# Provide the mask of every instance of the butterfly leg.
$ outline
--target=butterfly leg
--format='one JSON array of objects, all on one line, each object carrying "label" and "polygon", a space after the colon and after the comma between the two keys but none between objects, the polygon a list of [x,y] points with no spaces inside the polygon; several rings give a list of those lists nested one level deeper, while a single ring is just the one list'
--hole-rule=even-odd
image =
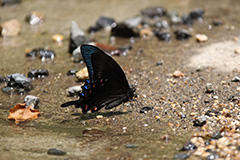
[{"label": "butterfly leg", "polygon": [[107,110],[111,109],[121,104],[122,102],[123,104],[123,99],[119,99],[117,100],[112,102],[108,104],[105,108]]}]

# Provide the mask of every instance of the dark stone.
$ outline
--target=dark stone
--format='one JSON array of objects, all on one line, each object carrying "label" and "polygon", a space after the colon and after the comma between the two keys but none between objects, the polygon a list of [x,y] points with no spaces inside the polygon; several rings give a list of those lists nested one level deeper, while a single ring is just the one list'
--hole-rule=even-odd
[{"label": "dark stone", "polygon": [[88,38],[85,37],[84,33],[79,27],[75,21],[72,21],[70,35],[70,40],[68,52],[72,54],[73,51],[79,46],[85,43],[89,42]]},{"label": "dark stone", "polygon": [[162,21],[155,22],[157,23],[155,24],[157,28],[161,29],[165,29],[169,28],[169,25],[167,21],[166,20],[162,20]]},{"label": "dark stone", "polygon": [[240,77],[236,76],[230,81],[235,82],[240,82]]},{"label": "dark stone", "polygon": [[7,80],[7,78],[5,77],[0,77],[0,83],[6,82]]},{"label": "dark stone", "polygon": [[183,147],[181,150],[182,151],[190,151],[198,149],[197,148],[197,147],[194,143],[190,142],[187,142]]},{"label": "dark stone", "polygon": [[26,103],[26,106],[31,106],[36,109],[39,102],[39,98],[38,98],[35,96],[31,95],[27,95],[24,99],[24,103]]},{"label": "dark stone", "polygon": [[186,30],[185,29],[181,29],[174,32],[175,36],[176,34],[176,39],[181,40],[185,40],[190,38],[191,37],[192,37],[190,33]]},{"label": "dark stone", "polygon": [[22,74],[18,73],[14,73],[16,74],[13,74],[7,77],[7,85],[8,87],[12,87],[18,89],[22,88],[23,89],[26,91],[30,91],[31,89],[31,83],[30,79],[26,77]]},{"label": "dark stone", "polygon": [[111,31],[111,35],[113,36],[127,38],[133,37],[137,37],[139,36],[139,32],[136,29],[132,28],[131,28],[124,23],[119,23],[114,26],[113,27]]},{"label": "dark stone", "polygon": [[170,33],[167,32],[155,31],[155,35],[159,40],[166,41],[170,41],[171,40],[171,36]]},{"label": "dark stone", "polygon": [[46,59],[50,59],[52,60],[54,59],[56,55],[54,51],[52,50],[48,50],[41,48],[36,48],[38,49],[34,49],[26,54],[27,57],[35,58],[38,57],[43,61]]},{"label": "dark stone", "polygon": [[235,95],[230,95],[228,98],[228,100],[233,102],[238,100],[238,97],[234,96]]},{"label": "dark stone", "polygon": [[21,0],[1,0],[1,5],[4,7],[9,6],[7,5],[20,4],[21,2]]},{"label": "dark stone", "polygon": [[213,21],[213,25],[216,26],[220,26],[224,23],[223,22],[219,20],[220,21],[215,21],[217,20]]},{"label": "dark stone", "polygon": [[212,150],[210,149],[206,149],[205,152],[210,152],[211,154]]},{"label": "dark stone", "polygon": [[205,114],[205,115],[210,117],[215,116],[221,115],[220,114],[219,110],[213,109],[210,110],[208,110]]},{"label": "dark stone", "polygon": [[211,138],[212,139],[216,139],[214,140],[218,139],[222,137],[221,132],[217,131],[218,132],[215,132]]},{"label": "dark stone", "polygon": [[35,69],[30,71],[29,70],[27,77],[32,78],[37,78],[44,77],[49,75],[48,70],[44,69]]},{"label": "dark stone", "polygon": [[106,27],[111,26],[114,22],[115,24],[115,20],[112,18],[101,16],[97,21],[95,25],[90,27],[88,30],[89,33],[94,32],[96,32]]},{"label": "dark stone", "polygon": [[204,14],[204,9],[200,8],[198,9],[197,9],[193,11],[190,12],[189,16],[193,19],[195,19],[202,18]]},{"label": "dark stone", "polygon": [[173,159],[177,159],[182,160],[189,158],[189,155],[186,153],[179,153],[175,155]]},{"label": "dark stone", "polygon": [[165,8],[159,7],[150,7],[148,8],[147,8],[141,11],[142,15],[146,16],[150,18],[160,17],[165,15],[167,12]]},{"label": "dark stone", "polygon": [[206,160],[212,160],[220,158],[219,157],[219,156],[215,154],[210,154],[212,155],[207,156]]},{"label": "dark stone", "polygon": [[182,17],[182,20],[184,24],[189,25],[187,26],[193,25],[193,20],[188,14],[184,14]]},{"label": "dark stone", "polygon": [[135,144],[126,144],[125,147],[128,148],[136,148],[139,147]]},{"label": "dark stone", "polygon": [[197,119],[193,121],[195,127],[196,126],[202,126],[206,124],[207,118],[207,117],[203,115],[197,118]]},{"label": "dark stone", "polygon": [[213,85],[211,83],[207,83],[206,85],[206,89],[205,93],[213,93],[214,91]]},{"label": "dark stone", "polygon": [[66,152],[55,148],[50,148],[52,149],[49,149],[47,153],[50,155],[66,155]]},{"label": "dark stone", "polygon": [[147,107],[142,107],[144,108],[140,109],[140,113],[146,113],[148,111],[153,110],[153,107],[151,107],[145,106]]},{"label": "dark stone", "polygon": [[158,61],[156,65],[158,66],[163,65],[163,62],[162,61]]},{"label": "dark stone", "polygon": [[79,71],[75,70],[70,70],[67,72],[67,76],[75,76],[75,74]]},{"label": "dark stone", "polygon": [[240,151],[240,146],[237,146],[237,150]]}]

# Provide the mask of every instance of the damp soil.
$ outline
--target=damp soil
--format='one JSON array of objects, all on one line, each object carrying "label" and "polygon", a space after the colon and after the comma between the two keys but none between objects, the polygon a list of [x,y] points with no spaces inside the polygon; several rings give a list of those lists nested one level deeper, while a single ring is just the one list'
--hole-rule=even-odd
[{"label": "damp soil", "polygon": [[[32,80],[33,88],[29,93],[40,98],[39,108],[41,115],[37,120],[17,125],[12,121],[6,120],[10,109],[18,103],[24,101],[25,95],[10,94],[0,93],[0,159],[80,159],[172,159],[198,128],[193,126],[193,120],[204,113],[210,107],[212,102],[207,104],[203,101],[210,96],[205,93],[206,83],[212,83],[216,89],[215,95],[219,96],[220,101],[224,103],[229,95],[233,94],[239,96],[236,90],[240,83],[230,83],[225,86],[221,85],[222,81],[230,82],[233,77],[239,74],[239,65],[231,65],[231,58],[222,56],[217,60],[230,63],[216,65],[214,58],[206,58],[207,49],[211,50],[210,56],[215,57],[214,51],[207,47],[212,46],[216,47],[215,43],[225,45],[230,45],[227,41],[231,41],[240,35],[240,25],[238,0],[201,1],[187,0],[181,1],[177,0],[167,1],[152,0],[148,1],[131,0],[113,1],[103,0],[79,1],[75,0],[69,1],[63,1],[53,0],[49,1],[37,0],[33,1],[23,0],[21,4],[0,8],[0,22],[15,18],[19,20],[22,26],[20,35],[12,38],[0,38],[0,75],[5,76],[14,73],[21,73],[25,74],[32,69],[48,69],[50,76],[40,79]],[[206,43],[197,43],[194,38],[184,41],[178,41],[173,38],[171,42],[158,41],[156,37],[148,38],[137,38],[132,50],[125,56],[113,57],[120,65],[126,73],[129,83],[136,86],[137,100],[127,103],[109,111],[103,109],[97,113],[81,114],[81,110],[72,107],[66,108],[59,108],[62,103],[76,98],[67,97],[67,87],[82,84],[77,82],[75,77],[66,76],[67,71],[71,69],[81,70],[85,65],[72,63],[71,56],[67,53],[71,21],[76,21],[81,29],[86,31],[90,25],[93,25],[100,15],[112,17],[119,21],[138,15],[141,9],[151,6],[162,6],[170,10],[175,10],[182,14],[197,8],[205,8],[204,22],[197,22],[193,25],[191,34],[203,33],[207,35],[209,39]],[[25,48],[32,48],[46,47],[56,52],[56,58],[52,61],[42,62],[38,59],[29,60],[25,56]],[[43,14],[45,19],[41,25],[31,26],[25,22],[24,17],[31,11],[37,11]],[[68,153],[63,156],[48,155],[47,151],[51,148],[57,148]],[[61,45],[55,44],[50,38],[55,34],[61,34],[66,38]],[[102,32],[95,37],[99,42],[107,43],[109,38],[108,33]],[[225,25],[208,29],[214,19],[220,19]],[[145,114],[139,113],[140,109],[145,106],[154,106],[153,110]],[[181,78],[173,78],[171,74],[177,70],[181,71],[186,75]],[[129,39],[116,38],[116,45],[129,44]],[[186,26],[180,25],[172,27],[172,31],[181,28],[190,28]],[[226,47],[226,52],[234,52],[234,48]],[[138,146],[133,148],[126,148],[129,143]],[[156,66],[158,61],[162,61],[163,65]],[[103,115],[103,118],[97,119],[96,115]],[[204,50],[204,58],[199,57]],[[199,63],[208,59],[207,63]],[[163,139],[167,135],[169,139]],[[236,43],[233,47],[240,45]],[[2,83],[1,88],[6,84]],[[198,60],[193,59],[197,56]],[[91,128],[92,132],[87,130]],[[226,70],[230,65],[230,69]]]}]

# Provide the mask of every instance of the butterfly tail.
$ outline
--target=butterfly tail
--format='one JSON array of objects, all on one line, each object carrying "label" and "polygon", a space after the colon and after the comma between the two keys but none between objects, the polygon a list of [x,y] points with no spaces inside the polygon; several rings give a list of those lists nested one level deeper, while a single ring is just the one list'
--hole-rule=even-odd
[{"label": "butterfly tail", "polygon": [[61,107],[67,107],[73,105],[75,105],[76,108],[78,108],[78,101],[80,100],[75,100],[77,101],[71,101],[61,104]]}]

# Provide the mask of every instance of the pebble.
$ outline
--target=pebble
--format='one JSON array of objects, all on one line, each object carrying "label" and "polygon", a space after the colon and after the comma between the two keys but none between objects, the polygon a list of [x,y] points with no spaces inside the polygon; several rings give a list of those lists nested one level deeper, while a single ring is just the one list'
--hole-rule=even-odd
[{"label": "pebble", "polygon": [[27,75],[28,78],[40,78],[48,76],[49,74],[48,70],[44,69],[35,69],[30,71],[29,71]]},{"label": "pebble", "polygon": [[77,96],[82,90],[82,86],[80,85],[76,85],[78,86],[73,86],[68,88],[67,90],[69,94],[69,96]]},{"label": "pebble", "polygon": [[41,48],[36,48],[38,49],[34,49],[30,51],[26,50],[27,51],[26,56],[27,57],[35,58],[38,57],[43,61],[47,60],[45,59],[49,59],[53,60],[54,59],[56,55],[54,51],[53,50],[49,50]]},{"label": "pebble", "polygon": [[154,18],[164,16],[167,12],[167,10],[165,8],[161,7],[151,7],[147,8],[141,11],[142,15],[146,16],[150,18]]},{"label": "pebble", "polygon": [[184,73],[181,73],[183,72],[176,70],[178,71],[176,71],[171,75],[175,78],[184,77]]},{"label": "pebble", "polygon": [[168,21],[164,20],[160,20],[162,21],[157,21],[155,25],[157,28],[161,30],[162,29],[169,29],[169,26]]},{"label": "pebble", "polygon": [[39,102],[40,101],[38,97],[31,95],[27,95],[24,99],[24,103],[26,103],[26,106],[30,106],[33,108],[31,109],[36,109]]},{"label": "pebble", "polygon": [[76,64],[77,63],[81,61],[82,60],[83,60],[82,54],[81,54],[80,50],[80,46],[79,46],[75,49],[74,49],[73,53],[72,51],[73,60]]},{"label": "pebble", "polygon": [[146,113],[151,110],[153,110],[153,109],[152,105],[151,107],[147,106],[145,107],[144,107],[140,109],[140,113]]},{"label": "pebble", "polygon": [[207,121],[207,117],[203,115],[199,117],[193,121],[195,127],[196,126],[201,126],[205,125]]},{"label": "pebble", "polygon": [[206,35],[202,34],[197,34],[195,37],[198,42],[205,42],[209,39],[208,38]]},{"label": "pebble", "polygon": [[80,29],[78,25],[75,21],[72,21],[70,33],[70,39],[68,52],[72,54],[72,53],[76,48],[85,43],[89,42],[88,38],[86,37],[85,36],[85,32],[84,34],[83,30]]},{"label": "pebble", "polygon": [[235,82],[240,82],[240,77],[236,76],[230,81]]},{"label": "pebble", "polygon": [[163,62],[162,61],[158,61],[156,65],[158,66],[163,65]]},{"label": "pebble", "polygon": [[1,24],[0,28],[1,34],[1,36],[5,37],[12,36],[16,36],[20,33],[21,27],[21,25],[17,19],[13,19],[8,21],[7,21]]},{"label": "pebble", "polygon": [[219,157],[219,156],[215,154],[210,154],[212,155],[207,156],[206,160],[212,160],[220,158]]},{"label": "pebble", "polygon": [[126,144],[125,147],[128,148],[136,148],[139,147],[135,144]]},{"label": "pebble", "polygon": [[66,152],[55,148],[50,148],[52,149],[49,149],[47,153],[50,155],[66,155]]},{"label": "pebble", "polygon": [[224,23],[220,20],[214,20],[213,23],[214,26],[220,26]]},{"label": "pebble", "polygon": [[135,37],[139,37],[139,30],[132,28],[126,24],[122,22],[123,23],[116,23],[116,24],[112,26],[111,35],[112,36],[127,38]]},{"label": "pebble", "polygon": [[67,76],[75,76],[75,75],[77,72],[77,70],[70,70],[67,72]]},{"label": "pebble", "polygon": [[102,119],[103,117],[103,115],[97,115],[96,118],[98,119]]},{"label": "pebble", "polygon": [[39,24],[43,22],[43,15],[42,14],[37,12],[38,11],[34,11],[29,13],[28,14],[25,19],[26,19],[27,22],[31,25],[35,25]]},{"label": "pebble", "polygon": [[154,33],[156,37],[160,40],[165,41],[170,41],[171,40],[171,36],[170,33],[166,32],[159,31],[155,31]]},{"label": "pebble", "polygon": [[21,2],[21,0],[1,0],[1,5],[4,7],[6,7],[10,5],[20,4]]},{"label": "pebble", "polygon": [[200,8],[195,10],[194,10],[190,12],[189,16],[193,19],[198,19],[203,17],[204,13],[204,9]]},{"label": "pebble", "polygon": [[79,81],[83,81],[87,79],[89,77],[87,67],[84,68],[76,73],[76,76]]},{"label": "pebble", "polygon": [[184,29],[181,29],[174,32],[174,33],[176,37],[177,40],[186,40],[192,37],[192,36],[188,31]]},{"label": "pebble", "polygon": [[240,48],[236,48],[234,51],[236,54],[240,54]]},{"label": "pebble", "polygon": [[0,83],[2,83],[7,81],[7,78],[5,77],[0,76]]},{"label": "pebble", "polygon": [[183,23],[187,25],[193,25],[193,19],[187,14],[183,14],[182,19]]},{"label": "pebble", "polygon": [[107,27],[111,27],[112,24],[116,22],[115,21],[114,19],[110,17],[100,16],[100,17],[97,21],[95,25],[90,27],[88,30],[89,33],[94,32],[96,32]]},{"label": "pebble", "polygon": [[214,91],[213,85],[211,83],[207,83],[206,85],[206,89],[205,93],[213,93]]},{"label": "pebble", "polygon": [[183,160],[189,158],[189,155],[186,153],[179,153],[175,155],[173,159]]},{"label": "pebble", "polygon": [[64,38],[64,36],[59,34],[56,34],[52,36],[52,38],[53,42],[62,43],[62,42]]},{"label": "pebble", "polygon": [[183,147],[181,150],[181,151],[185,151],[196,150],[197,148],[197,147],[194,143],[190,142],[187,142]]}]

